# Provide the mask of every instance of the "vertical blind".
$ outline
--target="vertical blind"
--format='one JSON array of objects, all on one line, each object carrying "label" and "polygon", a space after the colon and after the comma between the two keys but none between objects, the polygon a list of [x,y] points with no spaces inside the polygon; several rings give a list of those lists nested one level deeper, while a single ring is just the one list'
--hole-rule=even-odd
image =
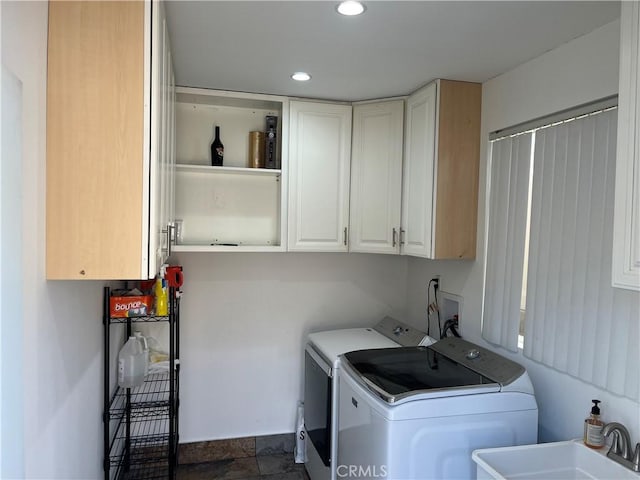
[{"label": "vertical blind", "polygon": [[527,294],[524,340],[524,355],[532,359],[620,395],[639,399],[639,325],[640,297],[636,292],[611,288],[611,266],[617,110],[613,109],[537,130],[535,136]]},{"label": "vertical blind", "polygon": [[489,205],[490,213],[488,227],[485,291],[482,332],[483,338],[492,343],[500,345],[512,351],[518,351],[518,334],[520,313],[529,180],[530,170],[532,133],[527,133],[497,140],[492,143]]}]

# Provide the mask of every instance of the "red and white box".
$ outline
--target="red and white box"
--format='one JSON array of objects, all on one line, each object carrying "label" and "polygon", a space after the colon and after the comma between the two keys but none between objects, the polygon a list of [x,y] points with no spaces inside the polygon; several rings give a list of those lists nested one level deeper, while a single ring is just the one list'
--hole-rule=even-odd
[{"label": "red and white box", "polygon": [[129,295],[123,294],[110,297],[110,316],[113,318],[125,318],[130,317],[151,315],[153,306],[154,297],[151,295]]}]

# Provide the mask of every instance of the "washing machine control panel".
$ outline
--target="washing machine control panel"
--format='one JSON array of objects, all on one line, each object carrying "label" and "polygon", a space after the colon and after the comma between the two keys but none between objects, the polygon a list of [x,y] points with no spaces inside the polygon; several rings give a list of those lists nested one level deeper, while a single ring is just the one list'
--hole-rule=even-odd
[{"label": "washing machine control panel", "polygon": [[473,360],[479,357],[480,355],[480,351],[477,349],[473,348],[469,350],[468,350],[466,354],[466,358],[470,360]]},{"label": "washing machine control panel", "polygon": [[424,332],[407,325],[400,321],[386,315],[374,328],[375,330],[395,342],[403,346],[418,346],[426,335]]},{"label": "washing machine control panel", "polygon": [[481,347],[470,342],[454,337],[448,337],[435,343],[428,347],[442,354],[476,372],[504,386],[509,384],[521,376],[525,371],[524,367],[487,349]]}]

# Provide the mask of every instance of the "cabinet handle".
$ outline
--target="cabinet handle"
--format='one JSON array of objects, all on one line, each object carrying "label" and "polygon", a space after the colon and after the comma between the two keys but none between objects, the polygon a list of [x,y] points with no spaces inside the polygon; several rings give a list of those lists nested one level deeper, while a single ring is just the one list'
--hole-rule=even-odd
[{"label": "cabinet handle", "polygon": [[173,229],[173,225],[169,224],[168,224],[166,229],[161,230],[161,234],[162,233],[167,235],[167,247],[163,249],[167,254],[168,258],[171,254],[171,241]]},{"label": "cabinet handle", "polygon": [[346,247],[347,243],[347,227],[345,227],[343,231],[343,243]]},{"label": "cabinet handle", "polygon": [[405,237],[405,230],[401,228],[400,230],[400,234],[399,236],[400,240],[400,244],[401,246],[405,244],[404,235]]},{"label": "cabinet handle", "polygon": [[171,248],[173,233],[174,227],[172,224],[168,224],[167,229],[167,245],[168,245],[167,249],[168,257],[172,256],[171,255]]},{"label": "cabinet handle", "polygon": [[393,228],[392,231],[392,246],[395,247],[396,247],[397,243],[397,232],[396,228]]}]

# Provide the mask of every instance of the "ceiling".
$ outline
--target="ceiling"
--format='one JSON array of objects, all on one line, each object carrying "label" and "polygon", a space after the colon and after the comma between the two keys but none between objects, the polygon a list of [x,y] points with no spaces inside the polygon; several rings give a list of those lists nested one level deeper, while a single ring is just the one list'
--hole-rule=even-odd
[{"label": "ceiling", "polygon": [[[408,94],[432,79],[439,78],[483,82],[562,44],[619,18],[621,5],[616,1],[367,1],[365,14],[355,17],[343,17],[335,11],[336,1],[168,1],[166,7],[177,85],[352,101]],[[294,82],[289,75],[296,71],[307,71],[313,78],[305,83]]]}]

